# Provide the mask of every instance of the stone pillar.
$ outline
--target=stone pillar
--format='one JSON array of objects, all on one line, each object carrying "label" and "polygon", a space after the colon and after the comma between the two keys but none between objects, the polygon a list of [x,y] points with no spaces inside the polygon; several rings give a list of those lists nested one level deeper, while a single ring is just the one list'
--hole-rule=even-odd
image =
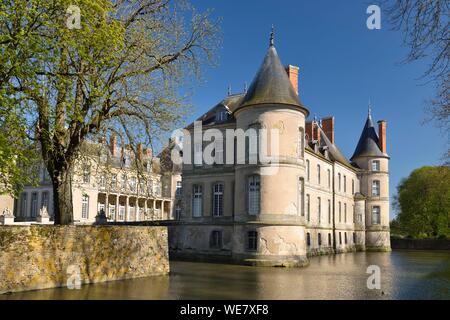
[{"label": "stone pillar", "polygon": [[115,206],[116,204],[115,216],[114,220],[117,221],[118,221],[119,209],[119,194],[117,194],[116,197],[116,201]]},{"label": "stone pillar", "polygon": [[109,195],[110,194],[106,193],[105,204],[105,214],[107,218],[108,220],[109,218]]},{"label": "stone pillar", "polygon": [[125,221],[129,221],[129,198],[130,197],[126,196],[125,209]]}]

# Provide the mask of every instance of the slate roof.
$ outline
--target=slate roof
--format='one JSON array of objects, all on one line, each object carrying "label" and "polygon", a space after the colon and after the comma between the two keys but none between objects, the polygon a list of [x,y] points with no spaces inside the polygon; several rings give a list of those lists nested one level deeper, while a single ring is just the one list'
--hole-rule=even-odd
[{"label": "slate roof", "polygon": [[372,118],[370,112],[369,113],[365,125],[362,132],[358,143],[354,153],[350,160],[353,160],[359,157],[388,157],[388,155],[382,152],[379,146],[379,139],[373,124]]}]

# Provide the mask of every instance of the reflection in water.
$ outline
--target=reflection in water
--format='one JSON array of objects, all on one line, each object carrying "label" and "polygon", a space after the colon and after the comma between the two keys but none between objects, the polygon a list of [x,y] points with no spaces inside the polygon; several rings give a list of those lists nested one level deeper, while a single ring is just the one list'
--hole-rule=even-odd
[{"label": "reflection in water", "polygon": [[[450,253],[431,251],[395,251],[391,253],[352,253],[312,258],[309,266],[305,268],[262,268],[217,264],[183,262],[171,261],[171,275],[102,283],[82,286],[81,290],[72,290],[61,288],[2,295],[0,299],[450,299]],[[368,276],[366,270],[369,265],[378,265],[381,270],[381,290],[368,290],[366,284]]]}]

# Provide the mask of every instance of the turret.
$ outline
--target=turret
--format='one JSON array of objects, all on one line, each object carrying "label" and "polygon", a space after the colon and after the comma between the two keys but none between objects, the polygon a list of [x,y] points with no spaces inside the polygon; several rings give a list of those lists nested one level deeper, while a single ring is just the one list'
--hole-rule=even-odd
[{"label": "turret", "polygon": [[[306,253],[304,207],[304,180],[305,174],[304,147],[305,119],[309,112],[301,103],[295,88],[294,73],[289,73],[282,64],[275,48],[272,30],[269,47],[263,62],[240,105],[233,114],[236,119],[236,129],[246,131],[250,129],[267,129],[267,133],[275,129],[278,133],[278,148],[273,148],[275,141],[270,140],[266,156],[272,159],[270,164],[247,162],[236,167],[235,184],[235,241],[233,247],[233,257],[238,260],[248,260],[255,264],[274,265],[303,265],[307,262]],[[282,224],[276,223],[281,220]]]},{"label": "turret", "polygon": [[386,122],[382,120],[378,122],[379,126],[378,135],[373,124],[370,106],[367,119],[351,161],[363,170],[360,172],[361,192],[366,198],[365,209],[366,241],[366,250],[386,251],[390,250],[389,213],[390,208],[389,191],[389,157],[386,151]]}]

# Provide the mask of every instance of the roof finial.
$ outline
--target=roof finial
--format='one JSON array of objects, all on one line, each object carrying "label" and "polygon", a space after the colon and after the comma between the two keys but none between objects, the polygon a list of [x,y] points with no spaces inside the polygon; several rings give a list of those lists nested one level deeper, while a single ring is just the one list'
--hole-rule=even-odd
[{"label": "roof finial", "polygon": [[270,36],[270,46],[274,46],[274,26],[272,23],[272,26]]},{"label": "roof finial", "polygon": [[247,93],[248,89],[248,85],[246,81],[244,84],[244,93]]},{"label": "roof finial", "polygon": [[232,93],[231,92],[231,86],[229,83],[228,88],[228,95],[229,97]]},{"label": "roof finial", "polygon": [[368,110],[368,116],[371,116],[371,101],[369,97]]}]

